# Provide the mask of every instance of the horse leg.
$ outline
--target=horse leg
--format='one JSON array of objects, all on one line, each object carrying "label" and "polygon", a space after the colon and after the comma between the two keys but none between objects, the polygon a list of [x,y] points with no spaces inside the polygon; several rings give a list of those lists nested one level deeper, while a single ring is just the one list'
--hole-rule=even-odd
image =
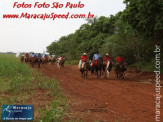
[{"label": "horse leg", "polygon": [[120,77],[118,78],[122,79],[123,77],[123,72],[120,72]]},{"label": "horse leg", "polygon": [[40,59],[38,59],[38,68],[40,68]]},{"label": "horse leg", "polygon": [[122,72],[122,79],[124,79],[125,72]]},{"label": "horse leg", "polygon": [[99,69],[95,68],[95,74],[97,77],[98,79],[98,70]]},{"label": "horse leg", "polygon": [[118,71],[115,71],[117,79],[118,79]]},{"label": "horse leg", "polygon": [[83,72],[84,71],[80,70],[81,74],[82,79],[83,77]]},{"label": "horse leg", "polygon": [[88,71],[87,69],[86,72],[86,78],[87,80]]},{"label": "horse leg", "polygon": [[121,76],[121,72],[118,72],[118,78],[119,80]]},{"label": "horse leg", "polygon": [[31,66],[34,67],[33,61],[31,61]]},{"label": "horse leg", "polygon": [[107,78],[109,78],[109,74],[110,72],[106,69],[107,74]]},{"label": "horse leg", "polygon": [[82,79],[84,77],[83,70],[82,72]]},{"label": "horse leg", "polygon": [[101,77],[101,69],[99,69],[100,72],[99,77]]}]

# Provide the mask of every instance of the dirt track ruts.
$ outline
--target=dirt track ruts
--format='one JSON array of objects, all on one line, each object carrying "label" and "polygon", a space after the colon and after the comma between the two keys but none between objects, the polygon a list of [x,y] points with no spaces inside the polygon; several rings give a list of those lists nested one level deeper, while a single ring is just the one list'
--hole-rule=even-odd
[{"label": "dirt track ruts", "polygon": [[[135,82],[134,80],[117,80],[113,71],[110,74],[110,78],[105,80],[102,76],[99,80],[95,76],[91,77],[89,73],[88,79],[82,79],[79,71],[77,66],[71,66],[67,65],[60,69],[55,65],[48,65],[46,66],[41,66],[40,70],[46,75],[50,77],[54,77],[60,81],[60,86],[65,95],[69,96],[70,106],[68,112],[72,117],[78,119],[78,121],[81,116],[82,121],[93,121],[116,122],[114,121],[123,122],[155,122],[155,86],[151,84],[147,84],[139,82]],[[163,107],[161,106],[161,112]],[[163,102],[161,99],[161,103]]]}]

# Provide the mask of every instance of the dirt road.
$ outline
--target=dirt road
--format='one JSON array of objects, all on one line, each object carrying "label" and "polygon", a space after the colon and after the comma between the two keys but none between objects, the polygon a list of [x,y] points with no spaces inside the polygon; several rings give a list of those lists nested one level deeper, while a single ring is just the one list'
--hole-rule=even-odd
[{"label": "dirt road", "polygon": [[[65,95],[69,96],[70,104],[68,112],[70,116],[78,120],[89,121],[112,122],[154,122],[155,120],[155,86],[151,84],[134,81],[138,78],[141,79],[139,76],[130,74],[127,75],[128,79],[122,80],[117,80],[113,71],[112,71],[109,79],[104,79],[103,77],[98,80],[95,76],[91,77],[89,73],[88,79],[82,79],[79,71],[77,66],[71,66],[67,65],[63,68],[59,69],[56,65],[48,65],[46,66],[42,66],[40,69],[44,74],[50,77],[54,77],[60,81],[60,86]],[[163,106],[161,106],[161,111],[163,111]],[[153,73],[151,77],[155,77]],[[160,103],[163,103],[162,99]]]}]

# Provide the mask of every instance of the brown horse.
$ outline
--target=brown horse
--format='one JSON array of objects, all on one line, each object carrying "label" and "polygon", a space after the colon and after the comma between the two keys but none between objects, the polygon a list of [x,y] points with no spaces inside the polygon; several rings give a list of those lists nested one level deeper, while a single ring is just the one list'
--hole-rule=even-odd
[{"label": "brown horse", "polygon": [[42,65],[44,65],[45,63],[45,66],[48,62],[48,58],[42,58]]},{"label": "brown horse", "polygon": [[83,62],[82,66],[80,66],[82,64],[79,64],[79,70],[80,70],[82,78],[84,78],[84,76],[87,80],[88,71],[92,70],[91,69],[90,62],[89,64],[89,60],[88,58],[86,62]]},{"label": "brown horse", "polygon": [[66,58],[60,57],[58,58],[57,59],[57,65],[60,69],[60,67],[64,67],[65,59]]},{"label": "brown horse", "polygon": [[25,56],[21,55],[20,60],[23,64],[24,61],[24,57]]},{"label": "brown horse", "polygon": [[28,63],[29,61],[29,57],[25,57],[25,63]]},{"label": "brown horse", "polygon": [[35,57],[31,57],[30,56],[29,61],[32,67],[34,67],[35,61]]},{"label": "brown horse", "polygon": [[118,78],[123,79],[126,71],[127,71],[127,64],[124,62],[117,62],[115,66],[115,71],[117,79]]},{"label": "brown horse", "polygon": [[57,58],[53,57],[49,59],[49,63],[50,61],[52,65],[56,62],[56,59]]},{"label": "brown horse", "polygon": [[[93,61],[94,65],[92,68],[92,72],[93,74],[95,70],[95,76],[96,74],[97,78],[101,77],[103,68],[103,60],[100,56],[99,59],[95,61]],[[100,74],[99,75],[99,73],[100,73]]]}]

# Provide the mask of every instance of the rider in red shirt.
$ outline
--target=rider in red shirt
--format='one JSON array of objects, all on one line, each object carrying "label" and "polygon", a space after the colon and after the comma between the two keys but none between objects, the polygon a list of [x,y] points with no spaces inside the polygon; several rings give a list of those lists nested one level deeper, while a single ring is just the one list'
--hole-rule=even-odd
[{"label": "rider in red shirt", "polygon": [[25,54],[26,58],[29,58],[29,54],[27,53]]},{"label": "rider in red shirt", "polygon": [[125,64],[124,59],[120,54],[116,59],[117,63],[115,64],[122,64],[123,67],[125,67]]},{"label": "rider in red shirt", "polygon": [[120,63],[123,62],[124,62],[124,58],[120,56],[119,55],[116,59],[116,61]]},{"label": "rider in red shirt", "polygon": [[85,52],[81,57],[81,61],[84,62],[86,62],[88,58],[88,57]]},{"label": "rider in red shirt", "polygon": [[79,63],[79,69],[81,69],[83,64],[83,63],[87,61],[88,57],[86,53],[84,53],[81,57],[81,59]]},{"label": "rider in red shirt", "polygon": [[48,59],[48,56],[46,55],[44,55],[44,59]]},{"label": "rider in red shirt", "polygon": [[110,57],[108,53],[106,53],[106,54],[103,60],[104,60],[104,65],[106,66],[108,62],[110,59]]},{"label": "rider in red shirt", "polygon": [[126,64],[124,59],[120,54],[116,59],[117,63],[115,64],[118,65],[118,64],[123,67],[126,72],[127,70],[127,64]]}]

